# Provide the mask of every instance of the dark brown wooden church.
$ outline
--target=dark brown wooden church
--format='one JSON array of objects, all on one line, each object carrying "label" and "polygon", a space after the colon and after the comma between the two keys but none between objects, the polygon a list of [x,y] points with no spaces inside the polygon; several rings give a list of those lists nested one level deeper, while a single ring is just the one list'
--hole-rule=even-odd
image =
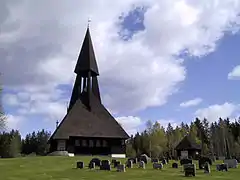
[{"label": "dark brown wooden church", "polygon": [[104,155],[117,154],[125,154],[126,149],[125,140],[129,138],[128,134],[125,131],[103,105],[101,101],[97,75],[99,76],[98,66],[96,61],[89,29],[88,27],[86,33],[83,43],[74,72],[76,73],[76,77],[67,113],[49,140],[50,146],[50,152],[57,151],[68,151],[69,153],[80,154]]},{"label": "dark brown wooden church", "polygon": [[179,143],[175,148],[176,152],[177,150],[177,155],[178,157],[185,156],[182,154],[184,154],[188,157],[193,157],[191,158],[196,159],[197,156],[201,154],[201,146],[194,141],[190,136],[191,135],[186,135]]}]

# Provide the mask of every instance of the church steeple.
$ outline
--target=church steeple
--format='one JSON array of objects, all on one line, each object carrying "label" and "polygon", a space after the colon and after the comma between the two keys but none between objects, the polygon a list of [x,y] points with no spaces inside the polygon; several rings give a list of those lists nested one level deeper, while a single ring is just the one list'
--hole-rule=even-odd
[{"label": "church steeple", "polygon": [[101,102],[100,94],[97,76],[99,75],[98,67],[97,64],[95,56],[92,42],[90,34],[89,27],[88,26],[86,33],[80,53],[78,59],[76,66],[74,71],[77,75],[73,89],[68,111],[72,108],[76,101],[79,99],[81,100],[83,104],[91,110],[91,102],[92,96],[94,96]]},{"label": "church steeple", "polygon": [[86,33],[83,43],[78,59],[74,72],[77,74],[84,76],[87,76],[88,72],[90,71],[93,76],[98,76],[99,74],[99,73],[96,61],[95,55],[91,38],[89,28],[88,26]]}]

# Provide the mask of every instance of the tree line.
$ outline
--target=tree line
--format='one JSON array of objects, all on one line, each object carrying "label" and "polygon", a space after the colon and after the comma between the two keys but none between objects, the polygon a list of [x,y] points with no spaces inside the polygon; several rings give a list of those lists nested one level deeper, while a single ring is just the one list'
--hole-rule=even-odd
[{"label": "tree line", "polygon": [[[140,133],[139,132],[132,136],[127,140],[126,145],[127,146],[126,151],[128,157],[133,157],[142,154],[146,154],[151,157],[157,157],[164,156],[175,157],[176,155],[175,148],[185,135],[189,135],[197,143],[202,146],[202,155],[213,156],[211,155],[220,156],[231,156],[240,157],[240,119],[232,122],[228,119],[224,119],[220,118],[218,122],[209,123],[207,119],[201,120],[197,118],[189,124],[187,124],[182,122],[180,126],[176,126],[174,129],[170,122],[166,129],[158,122],[153,123],[149,120],[146,125],[146,129]],[[5,158],[22,156],[34,154],[35,155],[46,155],[49,150],[49,144],[46,143],[50,137],[51,133],[43,129],[43,130],[27,134],[25,138],[22,138],[18,130],[14,130],[7,132],[0,132],[0,156]]]},{"label": "tree line", "polygon": [[[131,157],[142,154],[146,154],[152,157],[165,156],[175,157],[175,148],[177,145],[183,138],[187,134],[199,144],[202,148],[202,155],[229,156],[235,156],[240,157],[240,119],[230,122],[229,118],[225,119],[220,118],[218,121],[211,123],[205,118],[201,120],[197,118],[189,124],[182,122],[180,126],[176,126],[174,129],[170,122],[166,129],[158,122],[153,123],[149,120],[146,125],[146,129],[142,132],[138,132],[127,141],[126,146],[127,146],[126,150],[127,156],[131,156]],[[48,151],[49,147],[47,143],[51,133],[44,130],[27,134],[23,140],[18,130],[13,130],[9,132],[5,132],[6,118],[2,109],[1,96],[2,90],[0,85],[0,157],[16,157],[22,155],[28,155],[33,153],[39,155],[45,155]]]},{"label": "tree line", "polygon": [[45,155],[47,154],[49,150],[49,146],[47,142],[50,137],[51,133],[47,131],[43,130],[35,132],[35,131],[26,135],[26,136],[23,140],[18,130],[13,130],[9,132],[4,132],[0,133],[0,157],[5,158],[9,158],[22,156],[29,155]]},{"label": "tree line", "polygon": [[202,155],[213,156],[231,156],[240,157],[240,119],[236,120],[232,123],[228,118],[224,119],[220,118],[218,121],[211,123],[206,119],[201,120],[197,117],[194,121],[189,124],[182,122],[180,126],[176,126],[174,129],[170,122],[166,129],[158,122],[153,123],[149,120],[146,125],[147,127],[144,131],[133,136],[127,141],[127,156],[134,156],[142,154],[146,154],[152,157],[166,156],[175,157],[176,153],[175,148],[185,135],[189,135],[195,142],[201,146],[202,150]]}]

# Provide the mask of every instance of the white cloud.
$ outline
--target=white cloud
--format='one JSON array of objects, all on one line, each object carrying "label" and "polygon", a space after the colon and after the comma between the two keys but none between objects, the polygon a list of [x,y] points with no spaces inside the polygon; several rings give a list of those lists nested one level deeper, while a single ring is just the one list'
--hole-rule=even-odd
[{"label": "white cloud", "polygon": [[231,119],[236,117],[236,113],[239,113],[240,109],[240,106],[238,105],[226,102],[226,103],[218,105],[220,104],[218,104],[212,105],[206,108],[198,109],[195,113],[195,115],[201,119],[206,118],[211,122],[218,121],[219,118],[229,118]]},{"label": "white cloud", "polygon": [[236,80],[238,79],[239,81],[240,77],[240,65],[239,65],[235,67],[234,67],[230,73],[228,75],[228,79],[233,80],[237,79]]},{"label": "white cloud", "polygon": [[202,99],[200,98],[196,98],[185,102],[182,102],[180,105],[180,107],[188,107],[195,106],[199,105],[202,101]]},{"label": "white cloud", "polygon": [[[0,24],[1,28],[0,41],[0,49],[1,63],[0,70],[4,76],[6,89],[16,90],[20,93],[30,94],[32,99],[23,98],[24,102],[18,112],[28,112],[30,104],[35,104],[29,112],[43,112],[49,116],[60,117],[64,110],[64,103],[57,98],[52,98],[54,91],[59,84],[71,84],[74,76],[73,70],[82,40],[85,33],[88,16],[92,18],[91,32],[100,71],[100,84],[104,104],[112,111],[123,114],[128,111],[142,110],[148,107],[163,105],[173,93],[177,92],[179,83],[185,80],[186,72],[183,61],[175,56],[186,49],[190,56],[203,56],[215,50],[218,40],[222,38],[225,32],[234,32],[238,31],[240,6],[238,0],[213,1],[205,0],[198,1],[178,0],[161,0],[95,1],[87,0],[77,1],[51,0],[31,1],[23,0],[18,3],[8,0],[0,0]],[[127,14],[133,6],[148,6],[144,20],[145,30],[134,35],[131,41],[123,41],[117,36],[120,30],[118,17],[122,14]]]},{"label": "white cloud", "polygon": [[177,128],[175,127],[179,125],[179,121],[171,119],[161,119],[156,122],[160,123],[160,125],[164,127],[166,129],[167,129],[169,122],[173,128]]},{"label": "white cloud", "polygon": [[21,129],[21,125],[25,120],[26,119],[22,116],[17,116],[9,114],[10,115],[5,116],[7,117],[6,120],[6,126],[7,130],[16,129],[14,130],[19,130]]},{"label": "white cloud", "polygon": [[18,104],[18,100],[16,96],[12,96],[11,94],[4,94],[3,99],[4,104],[7,105],[12,106],[16,106]]},{"label": "white cloud", "polygon": [[121,117],[117,117],[116,119],[120,124],[125,129],[129,135],[133,135],[140,131],[139,126],[143,124],[142,120],[138,117],[130,116],[123,117],[125,116]]}]

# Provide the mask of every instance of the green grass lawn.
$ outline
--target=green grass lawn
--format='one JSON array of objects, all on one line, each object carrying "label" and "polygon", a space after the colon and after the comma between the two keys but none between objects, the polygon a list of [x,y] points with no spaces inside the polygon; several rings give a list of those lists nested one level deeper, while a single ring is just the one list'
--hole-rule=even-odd
[{"label": "green grass lawn", "polygon": [[[84,161],[86,166],[92,157],[24,157],[26,158],[4,159],[0,159],[0,180],[160,180],[158,179],[167,180],[179,180],[188,178],[189,179],[211,179],[209,180],[219,179],[228,180],[239,179],[240,175],[240,168],[236,169],[230,169],[229,172],[218,172],[214,169],[217,167],[213,164],[211,174],[204,174],[202,170],[197,170],[196,177],[183,177],[184,173],[182,171],[182,167],[175,169],[171,168],[171,162],[166,167],[165,165],[163,170],[153,170],[151,162],[147,165],[145,170],[141,169],[138,169],[135,164],[133,169],[126,169],[125,173],[116,172],[116,169],[112,168],[112,171],[108,172],[96,170],[82,169],[76,169],[76,162],[80,160]],[[100,159],[106,159],[105,157]]]}]

